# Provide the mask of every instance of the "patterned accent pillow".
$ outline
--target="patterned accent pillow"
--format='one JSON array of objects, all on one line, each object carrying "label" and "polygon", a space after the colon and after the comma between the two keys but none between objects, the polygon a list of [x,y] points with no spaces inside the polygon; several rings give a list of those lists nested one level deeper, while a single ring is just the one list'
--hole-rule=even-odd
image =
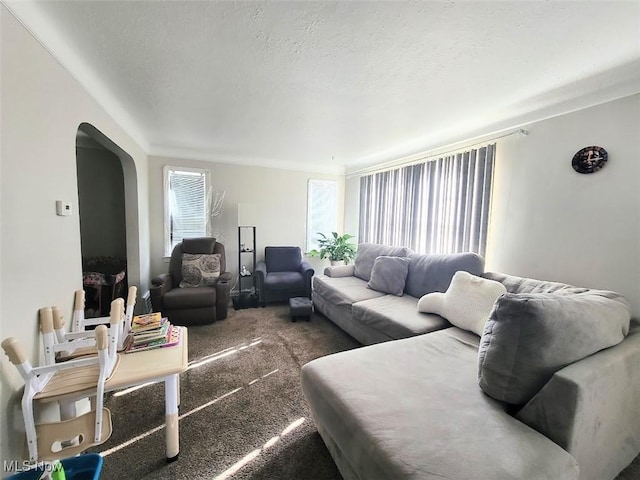
[{"label": "patterned accent pillow", "polygon": [[180,283],[180,288],[201,287],[214,286],[217,282],[221,272],[220,262],[221,254],[193,254],[183,253],[182,260],[182,275],[183,279]]},{"label": "patterned accent pillow", "polygon": [[402,296],[403,294],[410,261],[408,257],[384,256],[378,256],[374,262],[369,282],[367,283],[367,287],[380,292],[392,294],[398,296]]}]

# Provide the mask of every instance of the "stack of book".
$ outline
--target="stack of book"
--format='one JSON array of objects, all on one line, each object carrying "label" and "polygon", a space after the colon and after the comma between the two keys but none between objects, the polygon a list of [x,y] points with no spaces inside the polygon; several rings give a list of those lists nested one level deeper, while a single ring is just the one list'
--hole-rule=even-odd
[{"label": "stack of book", "polygon": [[171,325],[166,317],[162,317],[160,312],[136,316],[133,319],[130,333],[125,344],[125,352],[128,353],[176,345],[180,339],[180,328]]}]

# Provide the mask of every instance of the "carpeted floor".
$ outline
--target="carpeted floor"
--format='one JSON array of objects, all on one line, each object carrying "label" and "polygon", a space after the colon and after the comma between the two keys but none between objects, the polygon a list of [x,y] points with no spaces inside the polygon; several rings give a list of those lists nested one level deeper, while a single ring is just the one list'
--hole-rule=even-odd
[{"label": "carpeted floor", "polygon": [[[340,475],[315,428],[301,390],[299,379],[301,366],[314,358],[357,347],[358,343],[321,315],[314,315],[311,322],[291,322],[286,305],[236,311],[230,310],[229,318],[211,325],[189,328],[189,351],[190,369],[181,376],[180,435],[180,458],[169,465],[165,462],[164,398],[162,385],[151,385],[128,393],[111,395],[106,402],[113,415],[114,432],[109,441],[95,450],[105,455],[101,480],[141,479],[156,480],[168,479],[221,480],[225,478],[263,480],[341,480]],[[640,460],[639,456],[616,480],[640,480]]]},{"label": "carpeted floor", "polygon": [[176,462],[169,464],[165,462],[164,441],[164,413],[163,386],[153,385],[122,395],[112,395],[106,403],[113,415],[113,436],[95,451],[105,453],[102,480],[120,479],[226,479],[230,469],[238,469],[232,478],[333,480],[341,477],[315,428],[301,390],[299,378],[301,366],[315,358],[359,346],[356,342],[323,316],[314,316],[311,322],[291,322],[286,305],[230,312],[228,319],[209,325],[189,328],[189,358],[192,368],[181,376],[180,435],[180,456]]}]

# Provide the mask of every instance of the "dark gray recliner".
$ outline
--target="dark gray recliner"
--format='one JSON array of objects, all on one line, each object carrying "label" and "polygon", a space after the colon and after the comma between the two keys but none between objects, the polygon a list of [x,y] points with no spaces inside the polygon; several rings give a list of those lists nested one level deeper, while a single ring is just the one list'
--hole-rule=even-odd
[{"label": "dark gray recliner", "polygon": [[[232,277],[230,272],[226,272],[225,247],[214,238],[203,237],[199,238],[185,239],[174,247],[171,255],[168,273],[160,275],[152,280],[152,286],[150,291],[153,310],[162,312],[163,316],[167,316],[172,324],[183,325],[204,324],[227,318],[230,295],[230,281]],[[182,279],[182,263],[183,253],[198,254],[220,254],[220,276],[215,286],[211,287],[203,287],[181,288],[180,283]]]},{"label": "dark gray recliner", "polygon": [[301,248],[292,246],[270,246],[265,248],[265,260],[257,263],[255,270],[257,286],[261,307],[270,302],[286,301],[294,297],[306,297],[311,298],[311,283],[314,272],[308,262],[302,260]]}]

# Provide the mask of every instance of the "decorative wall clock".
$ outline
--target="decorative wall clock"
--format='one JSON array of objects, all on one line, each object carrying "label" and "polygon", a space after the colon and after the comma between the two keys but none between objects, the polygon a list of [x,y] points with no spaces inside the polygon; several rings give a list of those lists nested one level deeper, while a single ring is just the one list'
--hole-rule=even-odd
[{"label": "decorative wall clock", "polygon": [[572,162],[572,166],[576,172],[584,174],[593,173],[601,169],[606,164],[608,156],[607,151],[603,148],[599,146],[588,146],[578,151],[574,156]]}]

